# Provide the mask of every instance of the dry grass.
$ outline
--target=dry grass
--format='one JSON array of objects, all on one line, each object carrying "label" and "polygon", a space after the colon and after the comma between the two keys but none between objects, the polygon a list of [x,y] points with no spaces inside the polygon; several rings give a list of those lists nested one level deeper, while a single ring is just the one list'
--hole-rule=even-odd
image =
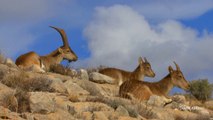
[{"label": "dry grass", "polygon": [[[30,112],[29,99],[29,93],[27,92],[40,91],[44,91],[53,92],[53,90],[49,87],[51,83],[52,82],[44,77],[40,77],[30,78],[28,74],[26,72],[22,71],[21,72],[8,75],[3,78],[1,82],[9,87],[14,88],[16,92],[13,95],[5,96],[5,105],[7,105],[7,109],[8,108],[12,111],[16,111],[20,113],[25,112]],[[14,101],[13,97],[17,98],[16,99],[16,103],[18,104],[18,107],[13,107],[16,105],[13,105]]]},{"label": "dry grass", "polygon": [[0,52],[0,62],[1,64],[4,63],[5,59],[4,55],[1,53],[1,50]]},{"label": "dry grass", "polygon": [[67,66],[64,66],[60,64],[58,64],[50,66],[50,72],[52,72],[60,74],[69,76],[73,77],[77,77],[77,74],[73,71]]},{"label": "dry grass", "polygon": [[17,91],[16,89],[16,94],[15,95],[17,99],[18,103],[18,111],[17,112],[21,113],[26,112],[30,112],[30,108],[29,99],[30,96],[28,92],[27,94],[27,92],[20,89],[18,89]]},{"label": "dry grass", "polygon": [[30,78],[28,74],[26,72],[22,71],[20,73],[16,73],[9,75],[3,78],[2,83],[12,88],[16,89],[20,89],[24,91],[30,92],[35,91],[44,91],[53,92],[53,90],[48,86],[50,86],[52,81],[48,79],[47,79],[44,77],[40,77]]},{"label": "dry grass", "polygon": [[204,104],[204,107],[213,111],[213,100],[209,100],[208,102],[207,100]]},{"label": "dry grass", "polygon": [[125,100],[121,98],[119,99],[120,98],[116,99],[112,99],[104,97],[100,97],[96,96],[97,97],[93,97],[87,98],[87,100],[85,101],[92,102],[98,102],[106,104],[111,107],[115,109],[117,109],[117,107],[122,106],[127,110],[131,118],[132,117],[136,117],[134,118],[138,117],[139,114],[140,116],[140,112],[144,113],[144,107],[139,103],[131,102],[127,100]]},{"label": "dry grass", "polygon": [[10,91],[12,92],[5,94],[1,95],[3,96],[1,99],[1,104],[0,105],[5,107],[6,108],[7,108],[12,111],[15,112],[17,112],[18,106],[17,100],[14,95],[14,92]]},{"label": "dry grass", "polygon": [[101,65],[95,68],[88,68],[86,69],[88,73],[89,74],[94,72],[98,72],[98,71],[103,69],[106,68],[107,68],[107,66]]}]

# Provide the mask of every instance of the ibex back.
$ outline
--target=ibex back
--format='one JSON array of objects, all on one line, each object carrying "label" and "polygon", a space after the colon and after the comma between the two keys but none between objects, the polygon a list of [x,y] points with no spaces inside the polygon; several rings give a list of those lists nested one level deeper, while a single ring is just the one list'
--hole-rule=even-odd
[{"label": "ibex back", "polygon": [[132,80],[124,83],[120,86],[119,95],[122,97],[127,98],[131,97],[127,95],[131,95],[135,98],[141,101],[144,100],[148,100],[151,95],[155,95],[162,96],[168,98],[168,96],[167,96],[170,90],[175,86],[176,86],[185,90],[189,89],[190,85],[189,84],[185,79],[178,65],[174,62],[177,70],[172,70],[174,69],[170,66],[168,67],[169,73],[166,77],[161,80],[157,82],[150,83],[150,82]]},{"label": "ibex back", "polygon": [[150,77],[154,77],[155,75],[155,74],[152,69],[150,63],[146,60],[148,59],[144,58],[145,60],[144,62],[142,58],[143,57],[139,57],[138,61],[139,63],[138,67],[132,72],[130,72],[123,70],[115,68],[106,68],[102,70],[99,71],[99,73],[112,77],[115,81],[115,84],[119,85],[119,86],[125,81],[132,79],[140,80],[142,81],[144,80],[144,76]]},{"label": "ibex back", "polygon": [[41,72],[49,71],[51,66],[51,65],[60,64],[61,61],[64,60],[68,60],[69,62],[74,61],[76,61],[78,59],[76,55],[72,50],[69,45],[67,37],[64,30],[62,29],[51,26],[49,27],[53,28],[59,32],[62,38],[63,44],[63,45],[55,50],[49,54],[45,56],[40,56],[36,53],[32,51],[33,52],[29,52],[20,56],[16,59],[16,65],[23,69],[26,69],[33,68],[34,71]]}]

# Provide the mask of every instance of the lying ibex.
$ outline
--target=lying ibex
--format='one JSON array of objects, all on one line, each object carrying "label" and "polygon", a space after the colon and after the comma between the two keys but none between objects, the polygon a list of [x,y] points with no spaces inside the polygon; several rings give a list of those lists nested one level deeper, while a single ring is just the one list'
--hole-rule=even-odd
[{"label": "lying ibex", "polygon": [[67,37],[65,31],[62,29],[51,26],[49,27],[53,28],[59,32],[62,38],[63,44],[64,45],[60,47],[55,50],[49,54],[45,56],[40,56],[36,53],[32,51],[27,53],[20,56],[16,59],[16,65],[23,69],[28,69],[32,67],[38,72],[42,72],[49,71],[51,66],[51,65],[60,64],[61,61],[64,60],[64,59],[69,61],[69,62],[78,60],[76,55],[72,50],[69,45]]},{"label": "lying ibex", "polygon": [[113,78],[114,78],[115,82],[115,84],[119,85],[119,86],[125,81],[133,79],[139,80],[143,81],[144,80],[144,76],[153,77],[155,76],[155,74],[152,69],[150,63],[146,60],[148,59],[144,58],[145,62],[140,56],[138,61],[139,63],[139,64],[137,68],[132,72],[125,71],[120,69],[114,68],[106,68],[99,71],[99,73],[109,76]]},{"label": "lying ibex", "polygon": [[175,65],[177,70],[172,70],[174,69],[170,66],[168,67],[169,73],[166,77],[161,80],[160,81],[151,83],[149,82],[133,80],[124,82],[120,87],[119,94],[122,97],[127,98],[131,98],[132,97],[128,95],[132,95],[135,98],[139,100],[139,101],[148,100],[151,95],[155,95],[162,96],[168,98],[169,98],[167,95],[171,89],[175,86],[176,86],[185,90],[189,89],[190,85],[189,84],[185,79],[178,65],[174,62]]}]

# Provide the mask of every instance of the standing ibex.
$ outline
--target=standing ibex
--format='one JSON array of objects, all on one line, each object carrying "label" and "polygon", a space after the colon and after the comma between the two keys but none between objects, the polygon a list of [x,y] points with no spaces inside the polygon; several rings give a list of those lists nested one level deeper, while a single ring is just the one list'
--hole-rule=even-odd
[{"label": "standing ibex", "polygon": [[[174,69],[170,66],[168,67],[169,73],[166,77],[161,80],[160,81],[151,83],[149,82],[133,80],[124,82],[120,87],[119,94],[122,97],[126,98],[133,97],[139,100],[140,101],[144,100],[148,100],[151,95],[155,95],[162,96],[168,98],[167,94],[168,94],[171,89],[175,86],[176,86],[185,90],[189,89],[190,85],[189,84],[185,79],[178,65],[174,62],[175,65],[177,70],[172,70]],[[131,95],[133,96],[128,96]]]},{"label": "standing ibex", "polygon": [[32,67],[38,72],[42,72],[49,71],[51,66],[51,65],[60,64],[61,61],[64,60],[64,59],[69,61],[69,62],[78,60],[76,55],[72,50],[69,45],[67,37],[65,31],[62,29],[51,26],[49,27],[53,28],[59,32],[62,38],[63,44],[64,45],[60,47],[55,50],[49,54],[45,56],[40,56],[36,53],[32,51],[27,53],[20,56],[16,59],[16,65],[23,69],[28,69]]},{"label": "standing ibex", "polygon": [[120,69],[114,68],[106,68],[102,70],[99,71],[99,73],[112,77],[115,81],[115,84],[119,85],[119,86],[124,82],[128,80],[135,79],[143,81],[145,76],[152,77],[156,76],[155,75],[155,74],[152,69],[150,63],[146,60],[148,59],[144,58],[145,61],[143,61],[142,57],[139,57],[138,61],[139,63],[138,67],[132,72],[125,71]]}]

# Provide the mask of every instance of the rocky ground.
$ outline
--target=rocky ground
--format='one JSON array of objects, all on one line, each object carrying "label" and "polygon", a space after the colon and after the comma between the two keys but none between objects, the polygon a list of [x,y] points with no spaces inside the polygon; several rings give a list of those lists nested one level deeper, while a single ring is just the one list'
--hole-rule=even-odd
[{"label": "rocky ground", "polygon": [[[55,68],[54,72],[42,73],[26,72],[19,69],[17,67],[11,60],[6,60],[0,64],[0,119],[25,120],[23,119],[32,120],[143,120],[150,119],[173,120],[198,120],[213,119],[213,101],[209,101],[204,104],[199,103],[194,103],[187,99],[182,95],[178,95],[172,96],[173,102],[167,105],[165,103],[161,97],[156,96],[152,96],[149,101],[141,103],[135,99],[131,100],[125,99],[118,97],[118,87],[112,84],[113,80],[107,77],[94,72],[89,72],[85,70],[73,71],[61,68],[57,71]],[[66,76],[61,74],[66,73]]]}]

